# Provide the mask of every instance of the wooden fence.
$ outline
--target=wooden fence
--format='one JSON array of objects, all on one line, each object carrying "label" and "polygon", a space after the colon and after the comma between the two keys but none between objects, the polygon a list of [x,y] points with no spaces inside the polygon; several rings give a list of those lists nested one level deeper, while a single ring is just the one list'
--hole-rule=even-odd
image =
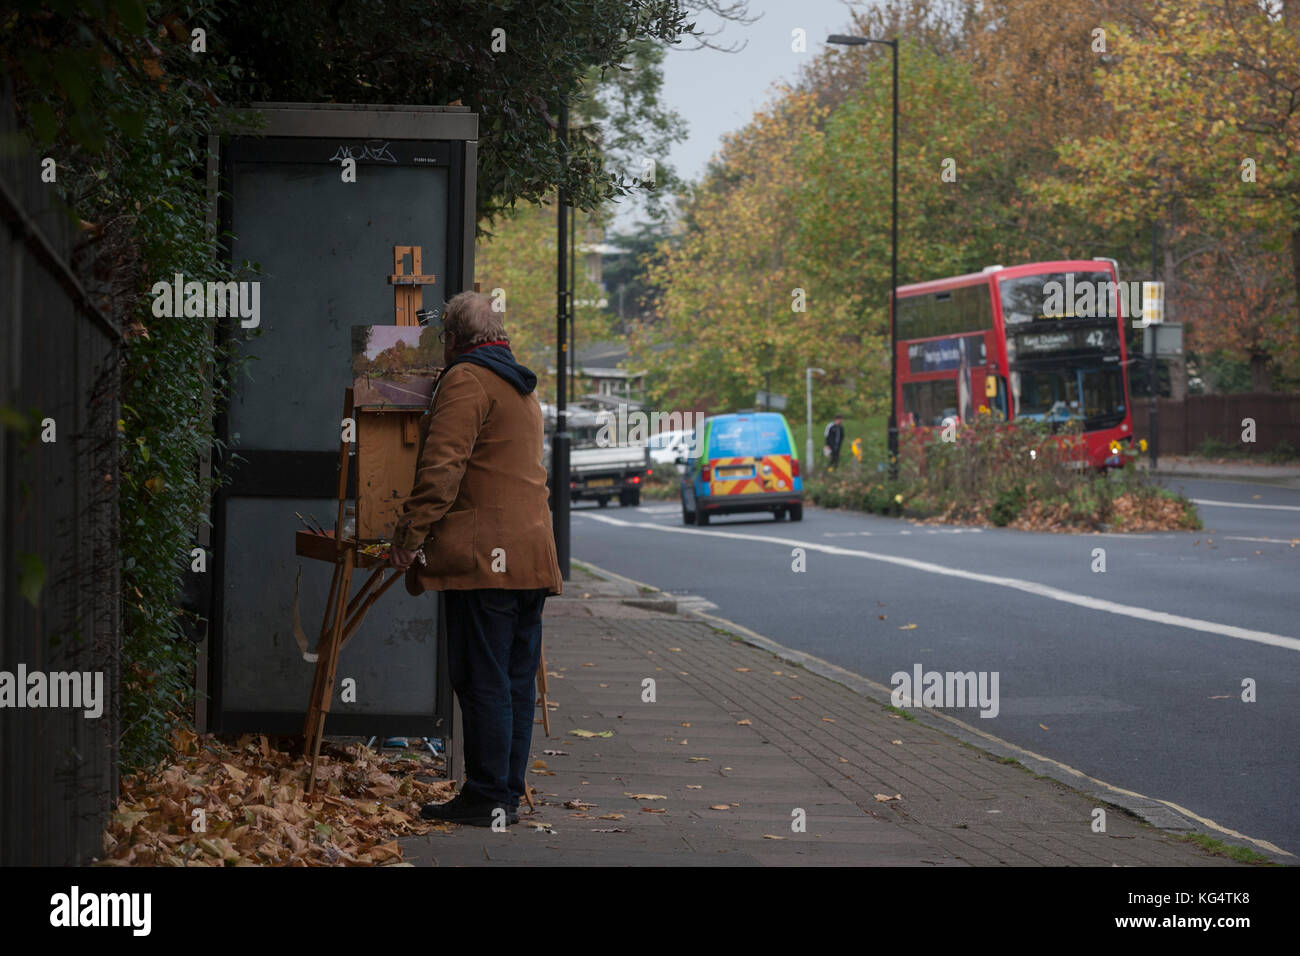
[{"label": "wooden fence", "polygon": [[[1209,395],[1189,396],[1186,400],[1158,399],[1159,453],[1176,455],[1196,454],[1207,439],[1217,441],[1230,448],[1264,456],[1284,441],[1293,449],[1300,450],[1300,394],[1261,393],[1257,394]],[[1134,399],[1134,431],[1136,436],[1149,438],[1150,399]],[[1242,422],[1249,419],[1254,421],[1254,444],[1243,442],[1243,433],[1249,427]]]},{"label": "wooden fence", "polygon": [[[120,331],[97,308],[69,263],[76,233],[57,207],[56,186],[41,181],[42,158],[27,149],[18,135],[11,93],[0,88],[0,420],[0,669],[16,680],[20,671],[89,675],[93,696],[96,674],[101,675],[100,716],[86,716],[87,706],[21,706],[0,707],[0,865],[78,864],[101,854],[104,822],[116,792],[120,631],[117,434]],[[28,685],[16,688],[27,704]]]}]

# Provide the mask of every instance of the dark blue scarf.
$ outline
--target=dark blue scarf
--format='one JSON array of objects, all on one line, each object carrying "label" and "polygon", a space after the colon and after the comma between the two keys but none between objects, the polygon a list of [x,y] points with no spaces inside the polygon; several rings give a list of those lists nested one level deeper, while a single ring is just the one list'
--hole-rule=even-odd
[{"label": "dark blue scarf", "polygon": [[537,378],[535,373],[516,361],[508,345],[492,342],[476,346],[455,357],[447,369],[461,362],[468,362],[482,366],[492,371],[514,386],[522,394],[529,394],[536,388]]}]

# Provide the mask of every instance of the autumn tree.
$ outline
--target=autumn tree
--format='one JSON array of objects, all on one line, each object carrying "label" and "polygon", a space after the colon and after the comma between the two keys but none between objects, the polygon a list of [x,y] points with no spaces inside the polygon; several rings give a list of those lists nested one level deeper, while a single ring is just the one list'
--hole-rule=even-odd
[{"label": "autumn tree", "polygon": [[1186,346],[1208,356],[1223,354],[1242,357],[1249,363],[1251,392],[1272,392],[1275,369],[1294,381],[1297,373],[1298,343],[1292,327],[1291,302],[1293,292],[1283,250],[1263,248],[1259,236],[1246,234],[1229,237],[1190,265],[1188,281],[1199,292],[1185,301],[1183,313],[1191,331]]},{"label": "autumn tree", "polygon": [[[551,401],[553,388],[547,369],[556,363],[556,210],[553,202],[540,205],[523,206],[497,221],[491,238],[477,245],[474,275],[483,292],[493,297],[494,306],[502,309],[515,356],[539,375],[539,396]],[[573,213],[576,225],[573,247],[577,261],[573,263],[575,284],[574,337],[577,344],[610,338],[613,334],[609,315],[597,305],[603,292],[587,275],[583,245],[604,235],[604,214]]]},{"label": "autumn tree", "polygon": [[815,135],[819,112],[809,96],[784,88],[744,129],[726,137],[720,154],[685,209],[681,237],[664,251],[662,263],[648,277],[659,293],[659,322],[633,334],[634,354],[649,373],[652,397],[661,400],[670,394],[678,404],[708,404],[718,408],[752,404],[755,391],[768,381],[776,392],[794,390],[804,366],[822,351],[816,346],[818,306],[808,304],[808,271],[797,261],[795,224],[800,186],[807,174],[806,140]]},{"label": "autumn tree", "polygon": [[[1195,4],[1156,2],[1148,24],[1112,24],[1107,40],[1115,61],[1097,70],[1098,83],[1116,121],[1100,134],[1065,138],[1058,146],[1062,168],[1057,176],[1030,187],[1034,199],[1086,211],[1136,228],[1163,221],[1166,235],[1159,277],[1165,281],[1168,318],[1179,318],[1204,291],[1188,279],[1192,273],[1206,274],[1196,261],[1200,256],[1218,256],[1220,265],[1237,257],[1221,248],[1239,235],[1258,236],[1261,249],[1289,250],[1294,315],[1296,282],[1300,280],[1300,171],[1292,159],[1300,134],[1296,89],[1300,89],[1300,43],[1297,36],[1297,5],[1276,0],[1212,0]],[[1291,336],[1300,332],[1300,324],[1292,323]]]}]

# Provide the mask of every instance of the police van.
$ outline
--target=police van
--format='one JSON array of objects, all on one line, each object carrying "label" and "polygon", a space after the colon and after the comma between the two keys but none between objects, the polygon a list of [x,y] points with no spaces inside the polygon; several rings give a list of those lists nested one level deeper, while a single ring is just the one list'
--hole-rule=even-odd
[{"label": "police van", "polygon": [[771,512],[778,521],[787,516],[794,521],[802,520],[803,493],[799,461],[790,429],[783,414],[771,412],[744,412],[708,417],[697,431],[687,456],[680,458],[682,512],[684,524],[707,525],[713,516],[751,512]]}]

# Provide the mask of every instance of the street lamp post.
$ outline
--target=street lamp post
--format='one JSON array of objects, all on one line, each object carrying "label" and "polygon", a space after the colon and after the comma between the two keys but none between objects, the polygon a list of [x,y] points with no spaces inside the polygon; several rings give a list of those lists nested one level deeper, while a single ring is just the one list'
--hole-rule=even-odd
[{"label": "street lamp post", "polygon": [[814,373],[825,375],[825,370],[820,368],[806,367],[806,421],[807,425],[806,442],[806,461],[805,470],[810,476],[813,472],[814,454],[813,431],[812,392],[812,377]]},{"label": "street lamp post", "polygon": [[896,368],[897,364],[896,309],[898,281],[898,155],[899,79],[898,39],[884,40],[847,35],[832,35],[827,38],[828,43],[848,45],[876,44],[889,46],[892,51],[893,102],[892,107],[892,194],[891,261],[890,332],[890,412],[888,426],[888,443],[891,479],[896,479],[898,472],[898,429]]},{"label": "street lamp post", "polygon": [[[567,355],[568,337],[567,322],[571,305],[568,268],[566,264],[568,215],[566,211],[567,191],[562,180],[557,189],[557,220],[556,393],[556,422],[552,449],[551,494],[553,526],[558,562],[563,580],[570,580],[570,435],[567,429],[567,404],[569,355]],[[560,103],[558,136],[567,161],[568,142],[567,138],[568,118],[567,99],[562,98]]]}]

